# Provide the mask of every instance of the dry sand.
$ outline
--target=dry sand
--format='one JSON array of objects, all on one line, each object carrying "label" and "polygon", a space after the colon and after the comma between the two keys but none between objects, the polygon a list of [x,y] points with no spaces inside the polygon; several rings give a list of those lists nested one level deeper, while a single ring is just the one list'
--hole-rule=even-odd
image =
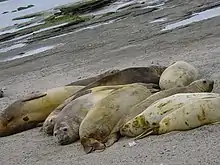
[{"label": "dry sand", "polygon": [[[133,66],[146,66],[153,63],[156,64],[167,65],[177,60],[184,60],[191,63],[197,67],[203,77],[215,80],[214,92],[220,92],[220,17],[216,17],[208,20],[193,24],[189,26],[164,33],[159,32],[162,28],[171,23],[183,19],[185,14],[189,11],[195,10],[202,6],[206,5],[207,1],[203,0],[185,1],[169,1],[159,10],[146,14],[134,15],[130,15],[125,18],[110,24],[66,36],[33,43],[32,46],[62,43],[65,43],[56,48],[29,58],[27,62],[20,60],[19,65],[13,66],[6,68],[2,67],[0,74],[0,87],[3,87],[6,96],[0,100],[0,108],[3,109],[18,98],[22,97],[26,94],[36,90],[43,91],[50,88],[67,84],[78,79],[94,75],[105,71],[112,68],[123,68]],[[134,140],[132,138],[128,139],[122,138],[112,146],[100,153],[85,154],[81,145],[79,142],[65,146],[60,146],[56,144],[53,138],[45,135],[37,128],[7,137],[0,138],[0,165],[20,165],[48,165],[63,164],[67,165],[72,164],[92,164],[96,165],[101,164],[153,164],[157,165],[198,164],[220,164],[220,124],[214,125],[204,126],[196,129],[184,132],[174,132],[158,136],[152,136],[136,141],[136,145],[131,147],[128,144]],[[151,24],[148,22],[162,16],[168,17],[168,21]],[[209,5],[215,0],[209,1]],[[17,62],[11,62],[12,65]]]}]

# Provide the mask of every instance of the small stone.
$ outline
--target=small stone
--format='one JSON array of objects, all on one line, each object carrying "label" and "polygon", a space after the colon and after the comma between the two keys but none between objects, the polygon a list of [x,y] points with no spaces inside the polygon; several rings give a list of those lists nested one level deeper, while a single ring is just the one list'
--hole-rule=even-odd
[{"label": "small stone", "polygon": [[161,150],[160,154],[164,154],[163,150],[162,152]]},{"label": "small stone", "polygon": [[0,98],[4,97],[4,93],[2,89],[0,89]]}]

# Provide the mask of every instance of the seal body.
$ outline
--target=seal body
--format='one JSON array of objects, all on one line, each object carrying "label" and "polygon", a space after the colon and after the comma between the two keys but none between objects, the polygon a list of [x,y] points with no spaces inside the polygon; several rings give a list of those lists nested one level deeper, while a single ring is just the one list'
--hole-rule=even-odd
[{"label": "seal body", "polygon": [[116,85],[122,85],[136,83],[155,84],[155,88],[159,89],[159,81],[160,77],[163,72],[167,67],[163,66],[155,65],[151,65],[153,66],[143,67],[133,67],[124,69],[109,75],[105,76],[94,82],[86,86],[83,90],[99,86]]},{"label": "seal body", "polygon": [[67,86],[63,87],[59,87],[50,89],[45,92],[41,93],[36,93],[32,95],[27,96],[26,98],[22,99],[16,101],[10,105],[4,110],[1,112],[0,117],[0,136],[5,136],[20,132],[29,129],[36,127],[39,123],[43,122],[50,113],[66,99],[84,87],[85,86]]},{"label": "seal body", "polygon": [[190,83],[198,79],[199,74],[198,70],[192,65],[184,61],[178,61],[168,67],[164,71],[161,75],[159,82],[159,85],[162,90],[177,87],[181,87],[189,85]]},{"label": "seal body", "polygon": [[107,147],[112,145],[116,141],[117,141],[119,137],[118,135],[120,126],[118,123],[123,116],[125,115],[129,108],[130,108],[152,94],[147,87],[138,83],[130,84],[124,87],[114,91],[106,97],[97,103],[88,113],[82,122],[79,129],[79,133],[81,144],[83,145],[85,153],[89,153],[95,150],[103,150]]},{"label": "seal body", "polygon": [[120,71],[119,69],[112,69],[114,70],[109,70],[101,74],[99,74],[95,76],[80,80],[76,81],[66,85],[66,86],[70,86],[77,85],[86,86],[93,82],[94,82],[106,76],[116,73]]},{"label": "seal body", "polygon": [[[145,99],[139,103],[133,106],[129,111],[136,112],[139,114],[143,112],[144,111],[155,102],[161,99],[171,96],[175,94],[182,93],[193,93],[210,92],[213,90],[214,82],[215,81],[209,80],[201,79],[193,82],[189,85],[188,86],[182,87],[171,88],[167,90],[163,90],[152,95]],[[146,125],[144,124],[145,122],[144,118],[140,115],[142,117],[137,116],[133,117],[132,116],[128,116],[126,121],[127,121],[120,129],[120,134],[124,136],[127,136],[134,137],[138,135],[145,130]]]},{"label": "seal body", "polygon": [[[46,119],[43,124],[43,130],[46,134],[51,135],[53,135],[54,125],[55,125],[55,121],[58,115],[67,105],[71,103],[71,104],[76,103],[72,101],[85,95],[87,95],[88,96],[82,97],[86,99],[89,98],[90,94],[89,97],[87,94],[89,94],[96,92],[108,90],[118,89],[124,86],[125,85],[113,85],[111,86],[100,86],[85,90],[84,91],[84,92],[79,95],[75,96],[75,95],[72,96],[67,99],[61,104],[52,112],[50,113]],[[80,102],[83,102],[83,100],[82,98],[77,101],[78,102],[80,100]],[[150,90],[152,93],[154,89],[150,89]],[[70,109],[69,107],[68,109]],[[92,96],[91,97],[92,99]],[[88,100],[87,101],[88,103]]]},{"label": "seal body", "polygon": [[[76,99],[87,94],[89,94],[95,92],[107,90],[119,89],[120,88],[125,86],[123,85],[111,85],[107,86],[99,86],[92,88],[88,89],[84,89],[84,90],[72,96],[67,99],[61,104],[52,112],[50,113],[46,119],[43,124],[43,130],[46,134],[51,135],[53,135],[53,132],[56,118],[61,111],[71,102]],[[146,86],[152,94],[157,92],[160,90],[153,88],[155,86],[151,84],[143,84],[142,82],[142,85]]]},{"label": "seal body", "polygon": [[139,138],[143,136],[149,132],[155,127],[158,126],[158,125],[162,118],[185,105],[195,101],[195,100],[209,98],[216,97],[220,96],[220,94],[213,93],[209,93],[203,92],[205,93],[182,93],[173,95],[157,101],[152,104],[144,111],[138,115],[132,120],[131,120],[124,125],[124,130],[120,133],[126,136],[133,137],[140,135],[138,138]]},{"label": "seal body", "polygon": [[213,96],[213,97],[195,100],[194,102],[187,103],[182,107],[171,113],[165,116],[160,122],[158,128],[157,128],[152,132],[155,134],[160,134],[167,133],[173,131],[184,131],[196,128],[200,126],[220,122],[220,96]]},{"label": "seal body", "polygon": [[104,98],[109,94],[116,89],[110,89],[106,90],[103,90],[95,92],[90,93],[82,96],[70,102],[58,115],[55,122],[54,129],[54,136],[58,144],[64,145],[69,144],[79,139],[79,127],[82,121],[85,117],[89,110],[99,101]]}]

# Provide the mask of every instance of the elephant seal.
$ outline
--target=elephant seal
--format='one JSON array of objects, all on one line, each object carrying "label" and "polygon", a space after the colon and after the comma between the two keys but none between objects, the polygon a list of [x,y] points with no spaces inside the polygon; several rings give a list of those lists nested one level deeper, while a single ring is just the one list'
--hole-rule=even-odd
[{"label": "elephant seal", "polygon": [[156,127],[150,132],[147,134],[162,134],[167,133],[173,131],[184,131],[192,129],[199,127],[203,125],[219,123],[220,121],[220,96],[213,96],[213,97],[201,99],[198,99],[193,102],[187,103],[186,101],[185,105],[173,112],[165,116],[159,123],[157,127]]},{"label": "elephant seal", "polygon": [[85,89],[80,90],[80,92],[85,90],[91,88],[99,86],[116,85],[122,85],[136,83],[155,84],[155,86],[154,88],[160,89],[159,86],[159,81],[160,77],[163,72],[167,67],[158,65],[150,65],[152,66],[144,67],[132,67],[121,70],[117,72],[103,77],[96,81],[91,83],[84,88]]},{"label": "elephant seal", "polygon": [[80,80],[76,81],[66,85],[67,86],[79,85],[86,86],[91,83],[96,81],[106,76],[111,75],[120,71],[119,69],[111,69],[113,70],[109,70],[105,72],[95,76]]},{"label": "elephant seal", "polygon": [[106,89],[108,90],[103,90],[90,93],[82,96],[70,102],[57,116],[55,120],[55,122],[53,134],[58,144],[62,145],[66,145],[71,143],[74,142],[79,139],[79,127],[82,121],[85,117],[90,109],[99,101],[104,98],[113,91],[118,89]]},{"label": "elephant seal", "polygon": [[133,119],[135,120],[131,120],[127,123],[126,123],[124,127],[129,126],[130,126],[129,132],[123,132],[124,134],[129,136],[130,137],[136,137],[136,139],[144,137],[144,136],[156,126],[158,126],[158,125],[162,118],[176,110],[187,104],[196,100],[220,96],[220,94],[203,92],[205,93],[181,93],[170,96],[159,100],[150,105],[146,110],[139,114]]},{"label": "elephant seal", "polygon": [[167,67],[161,75],[159,82],[159,85],[162,90],[177,87],[181,87],[189,85],[190,83],[198,79],[199,74],[198,70],[192,65],[184,61],[178,61]]},{"label": "elephant seal", "polygon": [[141,83],[132,83],[134,84],[129,84],[124,87],[112,92],[106,97],[101,100],[88,112],[86,116],[83,120],[80,126],[79,131],[80,140],[85,152],[89,153],[96,150],[103,150],[107,147],[111,146],[116,141],[119,139],[119,129],[121,125],[120,121],[123,116],[127,113],[128,109],[148,97],[152,94],[146,86]]},{"label": "elephant seal", "polygon": [[[213,90],[214,82],[213,80],[200,79],[193,82],[189,85],[184,87],[181,87],[171,88],[167,90],[163,90],[152,95],[147,98],[139,103],[133,106],[130,110],[130,111],[135,112],[139,114],[141,113],[149,107],[150,105],[159,100],[179,93],[193,93],[210,92]],[[126,120],[127,120],[127,123],[126,123],[122,126],[120,130],[120,134],[123,136],[128,136],[132,137],[137,136],[137,135],[139,132],[139,123],[141,123],[141,121],[139,121],[139,118],[128,116]]]},{"label": "elephant seal", "polygon": [[[90,93],[106,90],[114,89],[118,89],[122,87],[124,87],[124,85],[111,85],[107,86],[98,86],[90,89],[86,89],[83,91],[72,96],[67,99],[61,104],[52,112],[50,113],[46,119],[43,124],[43,130],[46,134],[51,135],[53,135],[53,132],[56,118],[61,111],[72,101],[80,97]],[[159,91],[159,89],[155,89],[155,84],[141,84],[147,87],[150,91],[152,93],[160,92]]]},{"label": "elephant seal", "polygon": [[40,92],[29,95],[22,99],[20,99],[14,102],[1,112],[0,117],[0,137],[10,135],[30,129],[36,127],[39,123],[43,122],[50,113],[66,99],[84,87],[85,86],[66,86],[62,87],[59,87],[50,89],[45,92],[40,93]]}]

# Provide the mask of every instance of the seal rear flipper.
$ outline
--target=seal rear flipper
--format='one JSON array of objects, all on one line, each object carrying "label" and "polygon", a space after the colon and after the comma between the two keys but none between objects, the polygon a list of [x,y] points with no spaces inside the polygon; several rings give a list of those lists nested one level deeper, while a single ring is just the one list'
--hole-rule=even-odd
[{"label": "seal rear flipper", "polygon": [[102,150],[102,152],[105,148],[105,144],[102,143],[95,139],[91,138],[86,138],[81,140],[81,144],[83,145],[84,150],[86,153],[87,154],[92,152],[96,150]]},{"label": "seal rear flipper", "polygon": [[29,101],[43,97],[47,95],[46,93],[34,93],[30,95],[25,97],[25,98],[20,101],[24,102]]},{"label": "seal rear flipper", "polygon": [[110,147],[112,145],[117,141],[119,140],[120,136],[119,132],[115,133],[113,133],[108,136],[108,140],[105,144],[106,147]]}]

